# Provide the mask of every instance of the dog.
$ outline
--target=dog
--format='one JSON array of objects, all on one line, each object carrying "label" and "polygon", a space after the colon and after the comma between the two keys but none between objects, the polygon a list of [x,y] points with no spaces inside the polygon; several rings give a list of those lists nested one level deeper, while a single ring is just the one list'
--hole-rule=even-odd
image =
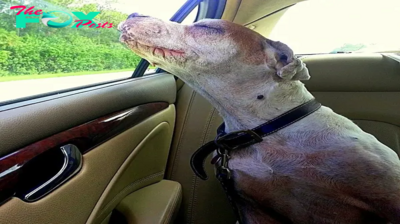
[{"label": "dog", "polygon": [[[373,136],[363,131],[350,120],[334,112],[330,108],[323,106],[310,115],[264,138],[262,142],[231,152],[229,163],[235,190],[244,203],[238,205],[243,223],[319,223],[345,224],[356,223],[400,223],[400,160],[395,152],[380,142]],[[222,20],[205,19],[190,25],[182,25],[134,13],[118,27],[121,32],[120,40],[138,55],[146,59],[152,64],[161,68],[178,77],[204,97],[217,109],[224,120],[226,132],[251,129],[309,101],[314,98],[301,81],[310,79],[308,70],[304,63],[293,55],[293,51],[285,44],[267,39],[259,34],[243,26]]]}]

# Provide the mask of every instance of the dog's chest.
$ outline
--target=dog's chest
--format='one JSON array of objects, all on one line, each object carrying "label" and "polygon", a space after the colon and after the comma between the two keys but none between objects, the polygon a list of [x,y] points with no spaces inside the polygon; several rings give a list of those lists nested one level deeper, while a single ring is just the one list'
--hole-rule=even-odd
[{"label": "dog's chest", "polygon": [[334,151],[325,151],[305,152],[297,149],[293,149],[279,145],[277,146],[269,146],[271,145],[261,143],[259,145],[245,149],[241,151],[234,152],[230,161],[229,162],[229,166],[236,172],[264,182],[274,181],[291,178],[295,179],[300,178],[306,179],[311,178],[321,178],[327,174],[323,171],[329,169],[324,167],[326,166],[325,162],[333,158],[337,157],[338,152]]},{"label": "dog's chest", "polygon": [[[335,223],[372,223],[363,218],[368,217],[376,223],[384,223],[371,212],[371,208],[351,193],[355,189],[360,188],[372,192],[365,181],[367,173],[365,168],[368,163],[362,157],[355,161],[351,150],[343,151],[330,149],[315,151],[302,152],[296,149],[284,148],[280,146],[273,148],[266,146],[262,149],[258,148],[247,149],[232,155],[229,165],[233,170],[235,181],[235,186],[242,196],[256,202],[266,208],[273,208],[288,217],[299,218],[300,223],[331,223],[326,221],[331,219]],[[362,170],[356,174],[348,168]],[[309,218],[310,222],[304,222]]]}]

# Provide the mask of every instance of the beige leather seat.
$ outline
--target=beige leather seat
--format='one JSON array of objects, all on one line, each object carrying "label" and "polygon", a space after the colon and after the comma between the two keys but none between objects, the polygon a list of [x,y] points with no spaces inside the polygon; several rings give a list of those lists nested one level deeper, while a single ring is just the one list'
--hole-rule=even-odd
[{"label": "beige leather seat", "polygon": [[[354,55],[350,56],[342,55],[312,56],[302,59],[307,63],[312,79],[306,82],[307,87],[321,103],[330,107],[335,111],[353,120],[366,131],[376,136],[379,140],[399,153],[400,149],[400,106],[399,102],[400,96],[400,63],[378,54]],[[183,200],[177,223],[213,224],[230,223],[235,223],[235,217],[222,189],[215,177],[211,176],[209,180],[204,181],[196,177],[192,171],[189,163],[192,153],[199,147],[215,137],[217,128],[222,121],[216,110],[202,97],[186,85],[179,85],[177,104],[177,120],[167,174],[167,178],[181,183],[183,190]],[[206,164],[207,174],[213,174],[213,168],[209,163]]]}]

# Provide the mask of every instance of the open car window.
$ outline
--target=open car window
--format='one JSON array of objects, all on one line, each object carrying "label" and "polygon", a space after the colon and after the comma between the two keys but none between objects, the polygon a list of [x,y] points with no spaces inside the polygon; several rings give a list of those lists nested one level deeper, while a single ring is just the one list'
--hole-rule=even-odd
[{"label": "open car window", "polygon": [[269,38],[281,41],[287,44],[298,54],[334,53],[351,52],[400,52],[400,33],[398,30],[398,24],[400,24],[400,0],[394,0],[368,1],[362,0],[309,0],[290,7],[280,19],[270,34]]},{"label": "open car window", "polygon": [[[84,86],[130,78],[141,59],[123,44],[119,40],[118,24],[126,19],[129,14],[136,12],[168,20],[187,0],[151,0],[139,1],[117,0],[112,1],[106,0],[87,1],[73,0],[0,0],[0,103],[26,97],[43,94]],[[191,23],[196,19],[197,7],[186,18],[184,23]],[[155,72],[155,67],[149,67],[147,73]]]}]

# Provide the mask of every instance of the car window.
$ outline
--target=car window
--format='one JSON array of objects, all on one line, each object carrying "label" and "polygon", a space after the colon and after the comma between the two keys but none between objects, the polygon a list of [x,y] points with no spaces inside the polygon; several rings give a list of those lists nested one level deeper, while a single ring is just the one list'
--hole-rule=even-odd
[{"label": "car window", "polygon": [[[98,83],[121,79],[130,77],[141,59],[119,41],[118,24],[126,19],[129,14],[136,12],[168,20],[187,0],[144,0],[140,1],[134,0],[91,0],[87,1],[75,0],[0,0],[0,102],[12,100],[24,97]],[[191,23],[195,20],[197,13],[197,8],[190,13],[183,23]],[[150,66],[147,72],[152,72],[156,69]]]},{"label": "car window", "polygon": [[366,1],[364,0],[311,0],[299,3],[289,8],[280,19],[268,37],[272,39],[281,41],[287,44],[298,54],[330,53],[347,52],[377,52],[400,51],[400,32],[398,32],[398,27],[400,23],[400,0],[394,0]]}]

